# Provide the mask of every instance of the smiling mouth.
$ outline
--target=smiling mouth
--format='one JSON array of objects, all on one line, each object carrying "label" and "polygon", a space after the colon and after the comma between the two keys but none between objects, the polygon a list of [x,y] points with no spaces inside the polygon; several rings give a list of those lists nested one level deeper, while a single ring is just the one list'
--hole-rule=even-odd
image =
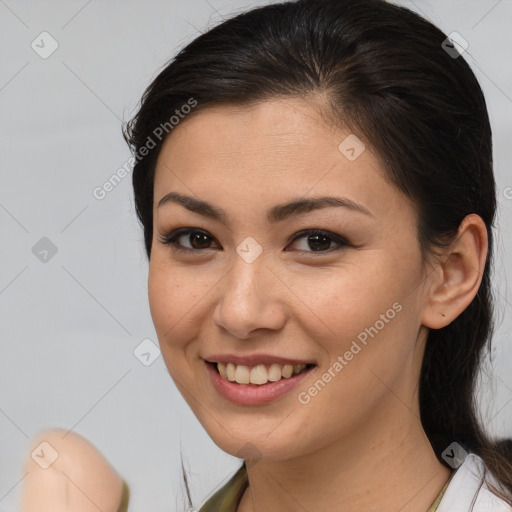
[{"label": "smiling mouth", "polygon": [[260,364],[255,366],[237,365],[233,363],[212,362],[208,362],[220,375],[224,380],[240,384],[262,386],[269,383],[291,378],[296,376],[305,371],[316,366],[315,364],[299,364],[295,365],[274,363],[270,364]]}]

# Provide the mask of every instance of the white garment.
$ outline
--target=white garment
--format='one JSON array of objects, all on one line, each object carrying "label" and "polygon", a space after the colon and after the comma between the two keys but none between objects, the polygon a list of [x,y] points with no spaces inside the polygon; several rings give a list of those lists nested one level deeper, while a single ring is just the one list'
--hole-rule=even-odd
[{"label": "white garment", "polygon": [[505,495],[510,496],[512,495],[500,485],[495,477],[487,470],[485,481],[482,486],[485,463],[478,455],[471,453],[466,456],[462,465],[457,469],[450,482],[435,512],[512,512],[512,507],[489,490],[487,482],[491,483],[497,488],[504,492]]}]

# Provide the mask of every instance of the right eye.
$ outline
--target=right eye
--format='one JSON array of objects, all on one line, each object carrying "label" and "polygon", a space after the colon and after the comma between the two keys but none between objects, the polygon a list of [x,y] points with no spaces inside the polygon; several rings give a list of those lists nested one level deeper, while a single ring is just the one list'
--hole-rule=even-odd
[{"label": "right eye", "polygon": [[[171,245],[173,250],[186,252],[190,253],[203,251],[212,248],[207,246],[214,239],[205,231],[199,228],[181,228],[179,229],[173,230],[159,237],[160,243],[167,245]],[[186,239],[190,245],[190,247],[184,247],[180,242],[181,237]]]}]

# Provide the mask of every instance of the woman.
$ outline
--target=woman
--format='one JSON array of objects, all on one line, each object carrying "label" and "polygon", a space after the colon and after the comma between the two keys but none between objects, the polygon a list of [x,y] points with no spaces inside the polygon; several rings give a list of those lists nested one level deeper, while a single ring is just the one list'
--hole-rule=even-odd
[{"label": "woman", "polygon": [[490,126],[485,101],[474,74],[464,60],[462,47],[416,13],[381,0],[301,0],[260,7],[223,22],[187,45],[144,92],[139,111],[124,131],[134,155],[133,183],[137,215],[142,223],[149,264],[149,303],[164,360],[172,378],[206,431],[221,449],[245,460],[238,473],[199,510],[207,511],[386,510],[442,512],[512,510],[512,470],[507,442],[493,443],[478,421],[473,391],[480,361],[492,334],[490,278],[496,203]]},{"label": "woman", "polygon": [[[477,420],[472,393],[482,350],[491,333],[490,270],[492,251],[492,226],[496,206],[489,121],[482,92],[459,47],[435,26],[408,10],[379,0],[300,0],[261,7],[230,19],[197,38],[179,53],[146,90],[139,110],[124,132],[136,158],[133,180],[137,213],[142,224],[149,263],[149,302],[163,357],[173,379],[206,431],[220,448],[247,461],[238,474],[204,510],[214,510],[222,501],[222,510],[427,510],[441,501],[438,510],[466,510],[466,502],[482,509],[485,499],[511,511],[512,468],[503,451],[489,440]],[[495,475],[494,492],[478,488],[484,470]],[[473,486],[467,487],[472,472],[478,474]]]}]

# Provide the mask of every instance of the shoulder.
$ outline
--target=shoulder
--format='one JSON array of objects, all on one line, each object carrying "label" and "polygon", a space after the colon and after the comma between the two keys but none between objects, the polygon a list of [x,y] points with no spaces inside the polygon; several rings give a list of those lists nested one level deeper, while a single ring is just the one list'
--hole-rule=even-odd
[{"label": "shoulder", "polygon": [[503,487],[486,467],[484,462],[477,454],[469,453],[463,463],[457,470],[453,476],[436,511],[437,512],[512,512],[512,507],[492,491],[489,485],[490,484],[499,489],[507,496],[512,499],[512,495]]}]

